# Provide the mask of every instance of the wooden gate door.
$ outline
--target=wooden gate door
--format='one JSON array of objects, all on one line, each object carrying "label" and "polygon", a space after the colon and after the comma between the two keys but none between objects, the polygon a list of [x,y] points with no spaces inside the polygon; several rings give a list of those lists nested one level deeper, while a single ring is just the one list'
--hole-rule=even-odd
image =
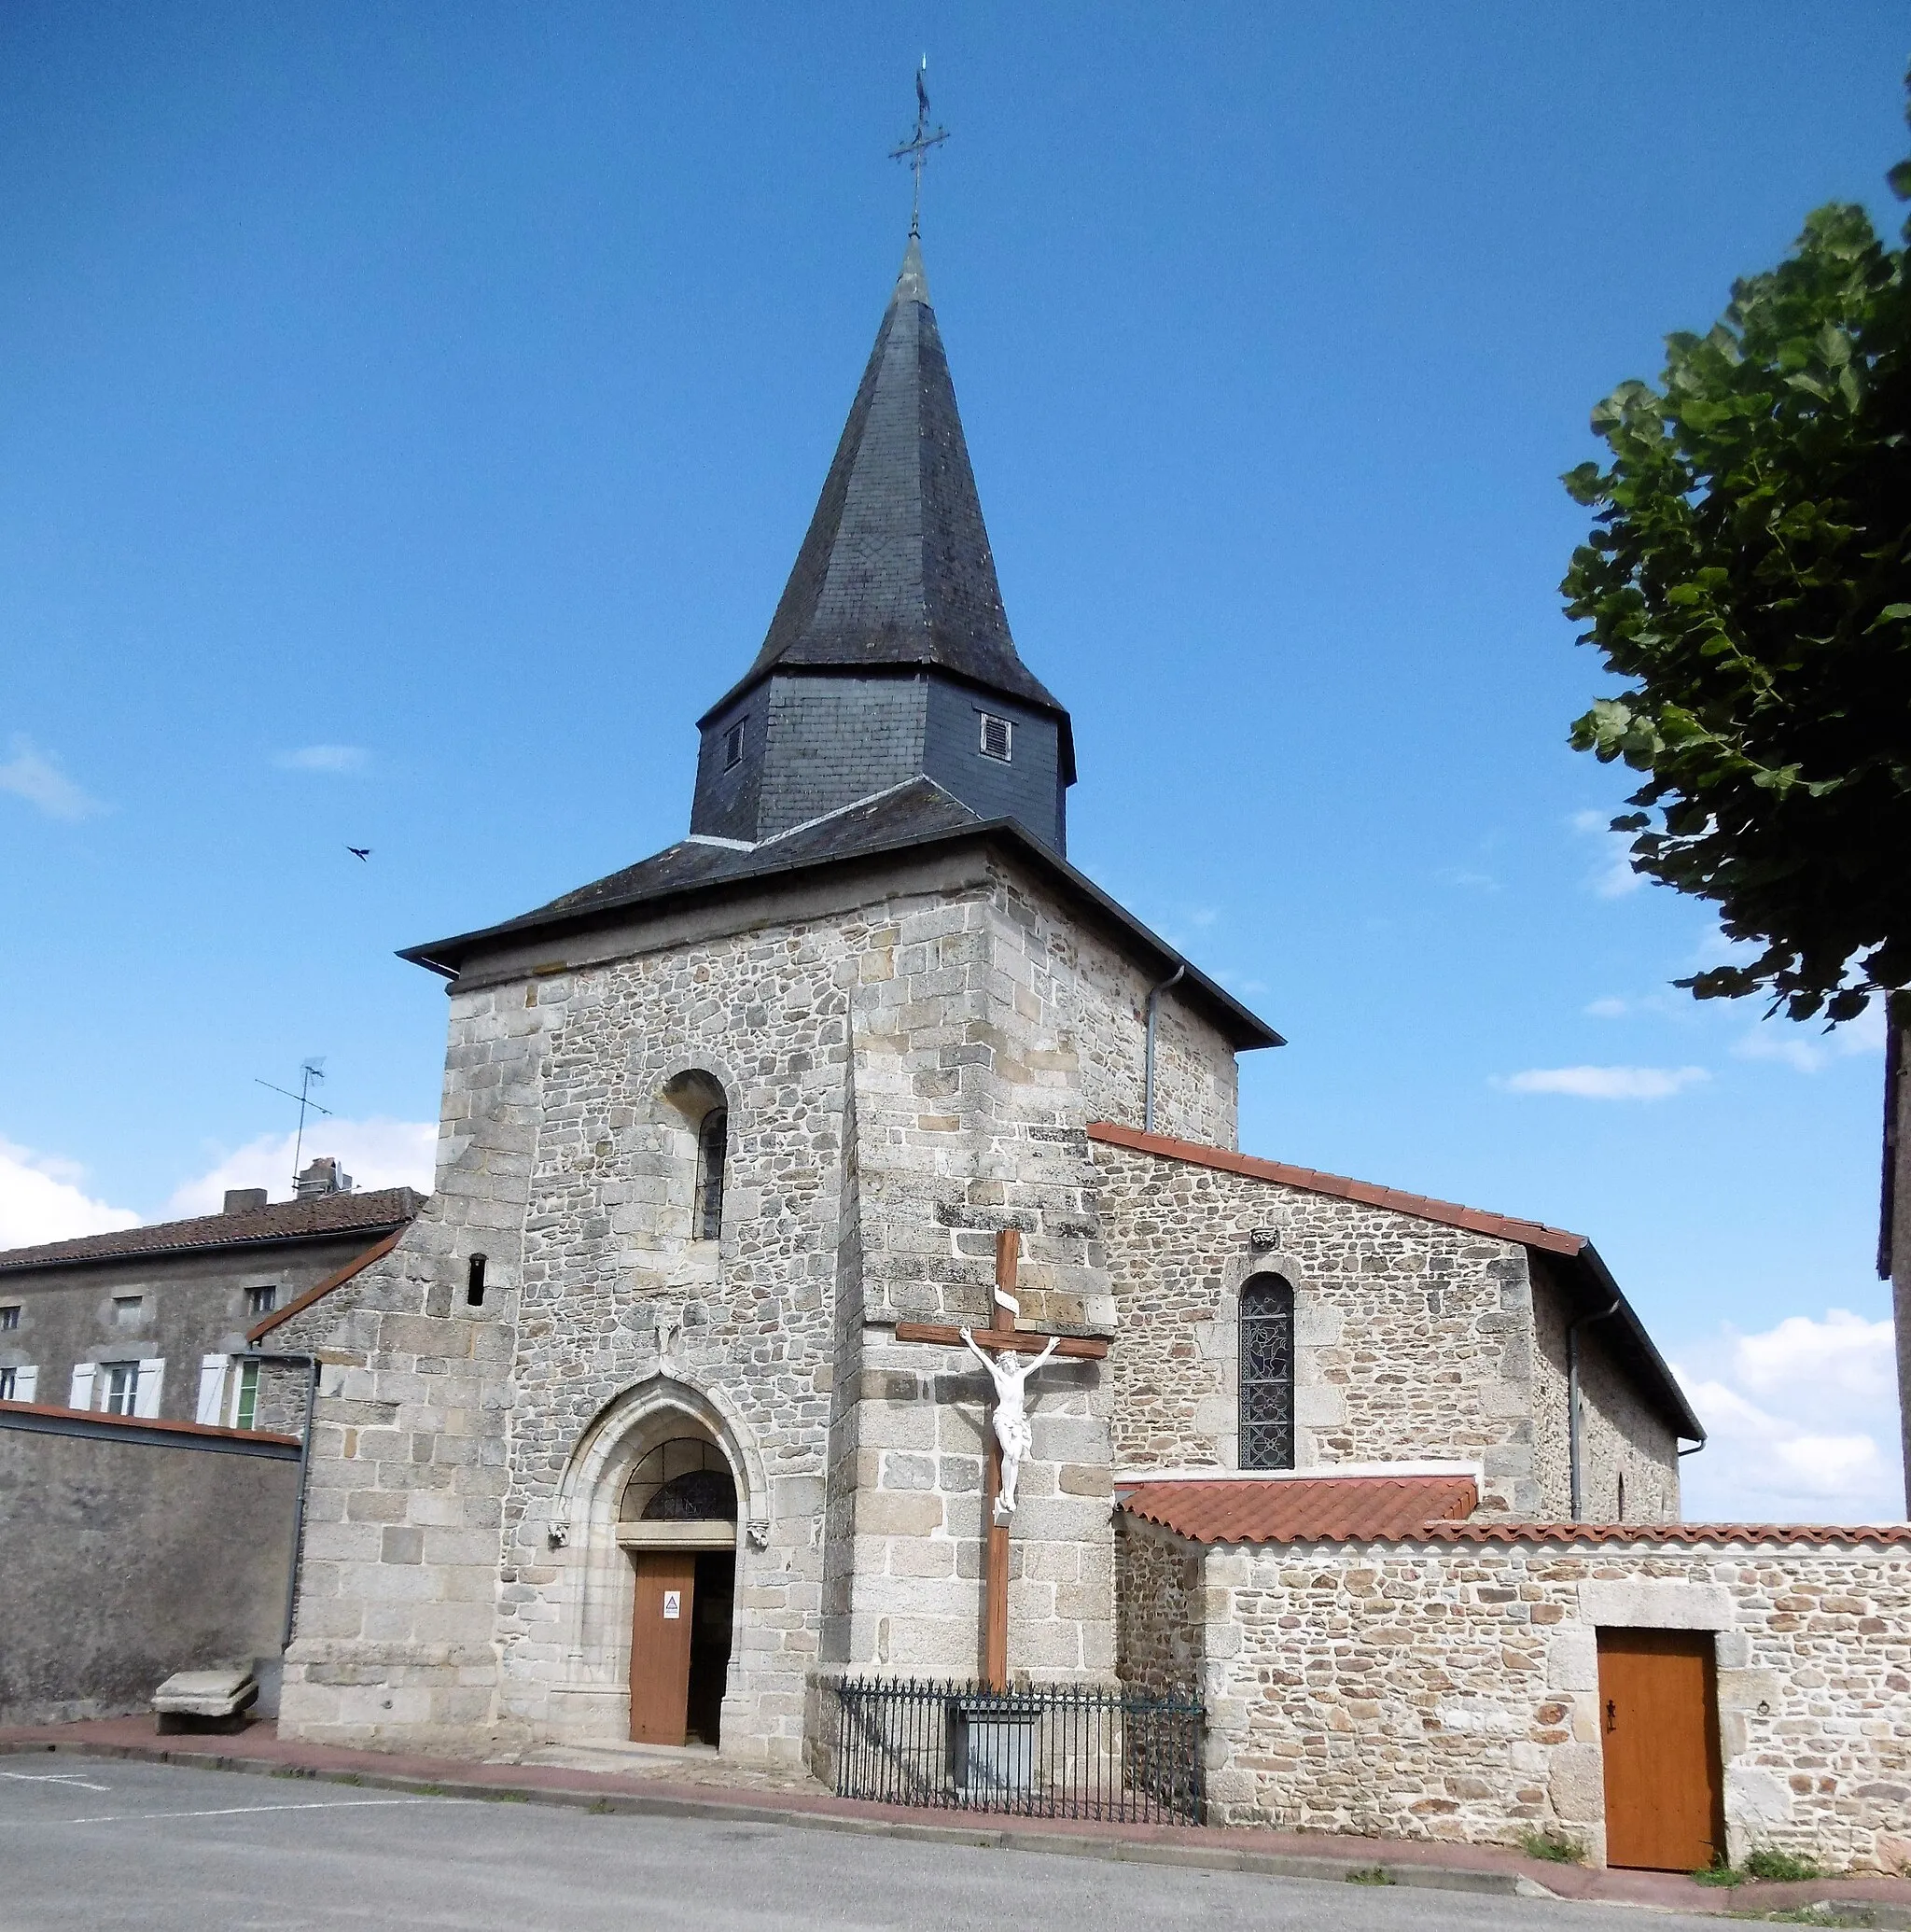
[{"label": "wooden gate door", "polygon": [[632,1741],[681,1746],[686,1742],[696,1558],[695,1551],[641,1551],[635,1553],[635,1583],[630,1675],[631,1700],[631,1733]]},{"label": "wooden gate door", "polygon": [[1598,1633],[1598,1670],[1609,1865],[1690,1872],[1711,1867],[1724,1855],[1723,1813],[1712,1632],[1602,1629]]}]

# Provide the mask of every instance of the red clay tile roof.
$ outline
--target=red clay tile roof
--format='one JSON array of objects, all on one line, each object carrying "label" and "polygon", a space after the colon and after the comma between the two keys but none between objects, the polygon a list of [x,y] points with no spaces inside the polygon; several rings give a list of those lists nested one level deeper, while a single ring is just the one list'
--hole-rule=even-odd
[{"label": "red clay tile roof", "polygon": [[1396,1540],[1425,1535],[1430,1523],[1470,1516],[1478,1500],[1474,1482],[1467,1476],[1402,1476],[1207,1480],[1179,1478],[1141,1484],[1120,1497],[1120,1508],[1201,1543]]},{"label": "red clay tile roof", "polygon": [[1086,1130],[1090,1140],[1385,1209],[1564,1255],[1576,1255],[1590,1244],[1586,1237],[1534,1222],[1500,1215],[1366,1183],[1141,1131],[1111,1123],[1092,1123]]},{"label": "red clay tile roof", "polygon": [[1642,1542],[1667,1545],[1734,1543],[1832,1545],[1864,1542],[1911,1546],[1911,1522],[1864,1525],[1757,1523],[1597,1524],[1522,1522],[1489,1519],[1467,1522],[1437,1522],[1420,1533],[1427,1540],[1481,1544],[1519,1544],[1566,1542],[1620,1545]]},{"label": "red clay tile roof", "polygon": [[1102,1122],[1087,1126],[1088,1139],[1120,1148],[1352,1201],[1452,1226],[1560,1256],[1576,1276],[1581,1313],[1618,1319],[1602,1339],[1618,1336],[1617,1351],[1636,1374],[1639,1389],[1681,1439],[1703,1443],[1707,1435],[1680,1385],[1588,1238],[1540,1223],[1500,1215],[1377,1185]]},{"label": "red clay tile roof", "polygon": [[425,1197],[407,1186],[362,1193],[336,1194],[274,1204],[251,1211],[208,1215],[0,1252],[0,1271],[54,1267],[102,1260],[252,1245],[389,1229],[411,1222]]},{"label": "red clay tile roof", "polygon": [[247,1342],[257,1345],[272,1331],[349,1281],[394,1249],[404,1233],[404,1227],[394,1230],[371,1247],[247,1331]]}]

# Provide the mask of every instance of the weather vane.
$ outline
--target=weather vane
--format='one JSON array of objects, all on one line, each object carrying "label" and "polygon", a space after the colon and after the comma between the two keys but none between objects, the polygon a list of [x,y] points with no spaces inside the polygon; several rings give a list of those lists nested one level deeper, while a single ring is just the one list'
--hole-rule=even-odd
[{"label": "weather vane", "polygon": [[919,236],[920,196],[923,172],[929,152],[949,138],[948,131],[939,126],[932,129],[929,124],[929,105],[926,84],[927,58],[925,53],[915,76],[917,116],[913,135],[891,153],[891,158],[909,162],[914,174],[914,194],[911,229],[911,236]]}]

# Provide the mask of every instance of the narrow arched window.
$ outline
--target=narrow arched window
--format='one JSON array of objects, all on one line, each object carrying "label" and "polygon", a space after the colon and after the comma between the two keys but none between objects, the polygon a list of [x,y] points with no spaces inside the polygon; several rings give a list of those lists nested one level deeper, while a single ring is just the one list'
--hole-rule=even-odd
[{"label": "narrow arched window", "polygon": [[705,1114],[699,1129],[697,1186],[695,1214],[696,1239],[706,1240],[720,1239],[725,1167],[727,1156],[727,1110],[718,1106]]},{"label": "narrow arched window", "polygon": [[467,1266],[467,1302],[469,1307],[478,1308],[482,1306],[485,1295],[487,1258],[482,1253],[470,1256]]},{"label": "narrow arched window", "polygon": [[1239,1305],[1239,1466],[1243,1469],[1291,1469],[1294,1465],[1294,1295],[1290,1284],[1276,1274],[1256,1274],[1242,1285]]}]

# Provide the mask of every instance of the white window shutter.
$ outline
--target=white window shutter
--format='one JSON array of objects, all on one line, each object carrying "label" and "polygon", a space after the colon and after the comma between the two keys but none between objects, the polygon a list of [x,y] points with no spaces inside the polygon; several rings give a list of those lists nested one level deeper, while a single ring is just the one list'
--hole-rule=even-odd
[{"label": "white window shutter", "polygon": [[228,1357],[223,1354],[207,1354],[202,1358],[197,1404],[196,1420],[200,1424],[216,1426],[223,1423],[222,1410]]},{"label": "white window shutter", "polygon": [[68,1407],[77,1410],[89,1410],[93,1407],[95,1380],[97,1373],[96,1364],[84,1363],[75,1365],[72,1375]]},{"label": "white window shutter", "polygon": [[36,1399],[37,1368],[32,1365],[16,1368],[14,1375],[14,1390],[13,1400],[29,1404]]},{"label": "white window shutter", "polygon": [[143,1358],[138,1363],[133,1415],[142,1418],[155,1418],[159,1416],[164,1367],[164,1358]]}]

